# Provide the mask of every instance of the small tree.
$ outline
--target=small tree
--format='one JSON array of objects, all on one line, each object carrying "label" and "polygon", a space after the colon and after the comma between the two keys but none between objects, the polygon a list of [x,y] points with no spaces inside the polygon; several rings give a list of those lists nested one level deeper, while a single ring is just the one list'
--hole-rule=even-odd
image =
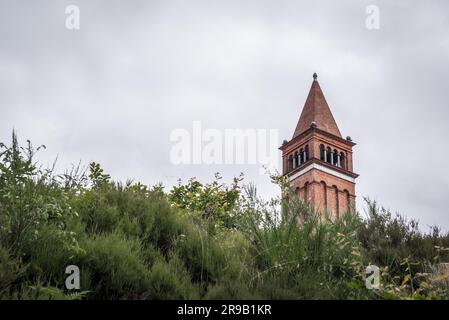
[{"label": "small tree", "polygon": [[14,130],[12,136],[12,142],[10,146],[0,143],[0,243],[10,249],[11,254],[15,255],[19,253],[24,240],[28,237],[38,238],[40,226],[49,223],[56,225],[61,231],[65,231],[66,215],[75,213],[67,203],[67,197],[51,174],[51,170],[41,171],[33,161],[35,153],[46,146],[41,146],[35,149],[28,139],[26,147],[20,147]]},{"label": "small tree", "polygon": [[95,162],[91,162],[89,166],[89,176],[88,176],[92,183],[92,186],[94,189],[101,188],[108,186],[110,182],[110,175],[105,173],[104,171],[99,164]]},{"label": "small tree", "polygon": [[243,179],[243,174],[234,178],[230,187],[220,182],[222,178],[219,173],[215,173],[215,181],[209,184],[203,184],[194,178],[190,179],[185,185],[180,180],[178,185],[173,188],[168,195],[168,199],[170,203],[182,209],[186,210],[191,214],[197,214],[202,218],[212,222],[213,226],[220,227],[231,228],[235,226],[235,216],[233,212],[237,205],[241,194],[241,188],[240,183]]}]

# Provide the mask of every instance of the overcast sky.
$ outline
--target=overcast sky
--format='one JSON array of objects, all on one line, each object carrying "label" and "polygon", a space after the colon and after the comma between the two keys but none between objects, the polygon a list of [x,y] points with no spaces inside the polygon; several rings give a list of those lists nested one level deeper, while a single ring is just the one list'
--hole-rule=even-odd
[{"label": "overcast sky", "polygon": [[[58,170],[62,171],[72,163],[97,161],[117,180],[133,178],[147,184],[163,183],[169,187],[181,178],[197,177],[203,181],[210,181],[218,170],[228,180],[244,171],[246,182],[255,182],[264,197],[277,196],[278,188],[270,184],[268,176],[259,174],[259,165],[175,165],[170,160],[170,135],[176,128],[192,131],[193,121],[200,120],[204,129],[278,129],[280,141],[291,138],[315,72],[343,136],[350,135],[357,145],[354,149],[354,170],[360,174],[356,188],[359,209],[363,208],[362,197],[369,196],[395,212],[418,219],[423,228],[437,224],[449,230],[449,142],[449,4],[447,0],[435,1],[263,1],[209,1],[15,0],[0,0],[0,141],[9,141],[12,128],[17,129],[20,140],[30,139],[36,144],[44,144],[48,147],[39,157],[45,165],[59,155]],[[66,29],[66,5],[75,4],[80,8],[80,30]],[[377,5],[380,10],[380,30],[366,28],[367,5]]]}]

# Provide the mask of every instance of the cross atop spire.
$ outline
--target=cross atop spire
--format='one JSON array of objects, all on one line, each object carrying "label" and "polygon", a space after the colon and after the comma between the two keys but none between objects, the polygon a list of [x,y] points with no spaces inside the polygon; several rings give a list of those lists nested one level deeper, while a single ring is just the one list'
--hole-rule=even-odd
[{"label": "cross atop spire", "polygon": [[330,109],[327,103],[323,93],[317,80],[317,74],[313,73],[313,82],[301,114],[294,133],[293,138],[294,138],[310,128],[312,124],[317,128],[342,138],[341,134]]}]

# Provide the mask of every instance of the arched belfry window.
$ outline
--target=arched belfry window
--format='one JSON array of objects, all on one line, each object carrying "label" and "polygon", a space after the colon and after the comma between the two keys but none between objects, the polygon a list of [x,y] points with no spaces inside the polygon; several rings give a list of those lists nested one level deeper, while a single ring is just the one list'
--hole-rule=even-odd
[{"label": "arched belfry window", "polygon": [[339,166],[339,155],[337,150],[335,148],[333,151],[332,164],[338,166]]},{"label": "arched belfry window", "polygon": [[291,171],[293,168],[293,157],[291,154],[288,159],[288,171]]},{"label": "arched belfry window", "polygon": [[299,167],[298,166],[298,152],[295,152],[293,159],[293,168]]},{"label": "arched belfry window", "polygon": [[308,145],[305,146],[304,155],[304,162],[307,162],[309,159],[309,149]]},{"label": "arched belfry window", "polygon": [[327,147],[326,152],[326,162],[331,163],[332,163],[332,151],[330,147]]},{"label": "arched belfry window", "polygon": [[321,144],[320,147],[320,160],[322,161],[326,161],[326,152],[325,148],[323,144]]},{"label": "arched belfry window", "polygon": [[340,152],[340,164],[341,164],[340,166],[344,169],[346,169],[347,165],[346,167],[346,158],[344,153],[342,152]]},{"label": "arched belfry window", "polygon": [[304,158],[303,149],[301,148],[299,152],[300,162],[300,164],[304,163]]}]

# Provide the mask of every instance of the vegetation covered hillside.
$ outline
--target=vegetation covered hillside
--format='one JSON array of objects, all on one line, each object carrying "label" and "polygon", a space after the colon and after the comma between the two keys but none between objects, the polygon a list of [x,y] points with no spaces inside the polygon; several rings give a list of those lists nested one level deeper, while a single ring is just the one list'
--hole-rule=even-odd
[{"label": "vegetation covered hillside", "polygon": [[[12,144],[0,144],[0,298],[7,299],[396,299],[416,298],[449,299],[449,273],[444,267],[449,258],[449,236],[434,228],[430,234],[420,233],[416,223],[391,214],[367,199],[367,218],[347,214],[337,220],[322,218],[292,193],[281,178],[273,178],[286,192],[290,192],[288,203],[277,199],[267,202],[259,200],[254,186],[242,186],[241,176],[229,186],[222,184],[219,176],[209,185],[193,179],[166,192],[160,184],[150,187],[134,182],[116,183],[94,162],[87,169],[73,168],[63,174],[55,174],[52,169],[42,169],[32,160],[36,150],[29,143],[22,149],[13,133]],[[367,289],[365,285],[365,268],[371,264],[379,266],[381,271],[381,285],[379,289]],[[66,289],[66,268],[70,265],[78,266],[80,271],[80,290]]]}]

